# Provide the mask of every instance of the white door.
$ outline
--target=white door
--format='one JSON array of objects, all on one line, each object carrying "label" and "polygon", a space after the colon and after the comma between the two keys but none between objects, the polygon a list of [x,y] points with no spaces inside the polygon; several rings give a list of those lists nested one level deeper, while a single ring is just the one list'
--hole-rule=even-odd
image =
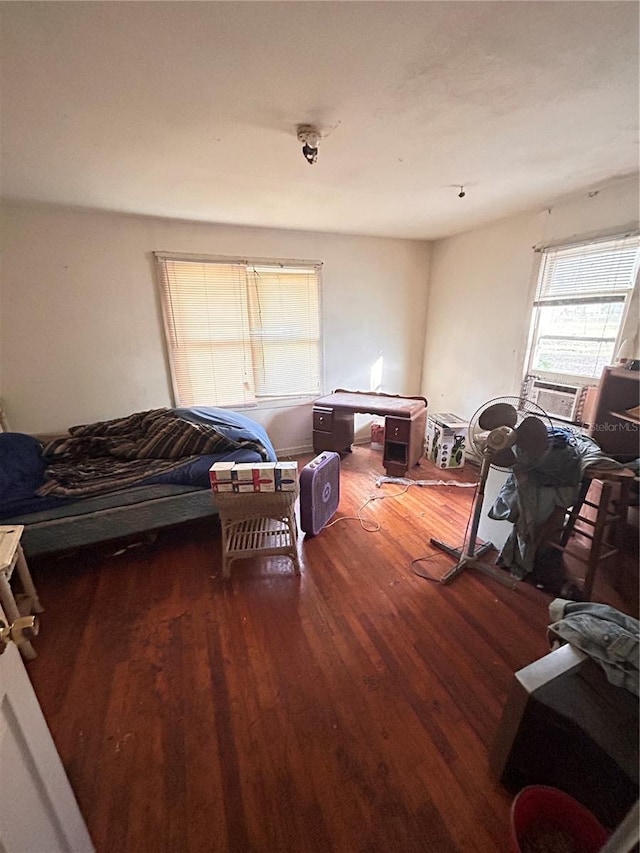
[{"label": "white door", "polygon": [[[0,853],[50,853],[94,850],[90,837],[17,647],[11,642],[0,658]],[[0,609],[0,618],[7,621]]]}]

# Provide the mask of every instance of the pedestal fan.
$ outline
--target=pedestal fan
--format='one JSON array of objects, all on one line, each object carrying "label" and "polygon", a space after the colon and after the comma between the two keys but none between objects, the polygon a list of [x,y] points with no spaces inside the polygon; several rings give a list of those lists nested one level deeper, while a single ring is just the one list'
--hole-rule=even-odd
[{"label": "pedestal fan", "polygon": [[514,397],[501,397],[487,402],[475,412],[469,424],[468,441],[470,447],[481,459],[480,474],[472,511],[469,535],[462,549],[457,549],[432,537],[431,544],[456,558],[458,562],[440,579],[441,583],[449,583],[468,567],[476,568],[504,585],[513,587],[513,581],[506,573],[484,563],[480,559],[492,546],[491,542],[485,543],[476,550],[477,535],[483,503],[486,482],[491,466],[504,471],[513,470],[516,475],[539,464],[549,448],[552,424],[544,410],[529,401]]}]

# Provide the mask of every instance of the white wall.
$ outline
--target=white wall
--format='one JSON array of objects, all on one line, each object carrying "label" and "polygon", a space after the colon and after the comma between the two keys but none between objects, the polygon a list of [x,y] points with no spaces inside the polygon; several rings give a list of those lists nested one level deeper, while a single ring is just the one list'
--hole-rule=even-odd
[{"label": "white wall", "polygon": [[[639,208],[638,181],[636,177],[612,183],[593,194],[587,192],[557,204],[547,211],[516,216],[433,244],[426,334],[422,392],[428,399],[431,412],[452,412],[468,419],[482,403],[497,396],[518,394],[522,378],[535,282],[533,246],[612,232],[630,225],[637,227]],[[637,302],[628,315],[629,337],[638,332]]]},{"label": "white wall", "polygon": [[[153,250],[276,258],[310,259],[323,261],[323,302],[326,390],[341,387],[368,390],[371,365],[382,355],[384,359],[382,391],[412,395],[420,392],[426,311],[429,255],[429,244],[408,241],[225,226],[77,210],[51,206],[7,204],[2,213],[3,268],[0,362],[2,366],[2,391],[12,429],[33,432],[55,431],[75,424],[116,417],[147,408],[172,405],[152,257]],[[247,412],[265,424],[279,452],[311,446],[311,404],[288,408]]]},{"label": "white wall", "polygon": [[[467,418],[488,398],[517,393],[522,376],[533,289],[534,245],[595,235],[638,223],[638,182],[634,179],[610,184],[593,195],[586,192],[540,213],[524,214],[431,245],[407,241],[225,226],[75,210],[50,206],[6,204],[2,212],[3,255],[0,327],[0,367],[1,391],[13,429],[42,432],[171,403],[152,257],[152,250],[323,260],[323,299],[326,387],[369,388],[369,369],[381,354],[384,358],[383,391],[407,394],[424,393],[432,411],[452,411]],[[279,452],[310,447],[311,434],[310,405],[250,412],[267,426]],[[636,305],[630,313],[631,336],[638,329],[638,314]]]}]

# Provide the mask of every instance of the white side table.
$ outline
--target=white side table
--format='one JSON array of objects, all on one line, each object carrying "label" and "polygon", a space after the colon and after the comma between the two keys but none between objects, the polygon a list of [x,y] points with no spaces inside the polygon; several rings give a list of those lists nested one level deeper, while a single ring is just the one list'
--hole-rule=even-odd
[{"label": "white side table", "polygon": [[296,576],[300,574],[300,565],[297,548],[297,523],[295,515],[295,504],[298,494],[297,490],[267,493],[215,493],[215,501],[219,511],[222,531],[223,561],[223,577],[229,579],[233,560],[258,556],[286,555],[292,559]]},{"label": "white side table", "polygon": [[[23,524],[22,525],[0,526],[0,602],[7,618],[11,624],[21,616],[40,613],[44,611],[40,604],[20,542],[24,528]],[[17,600],[12,590],[10,583],[14,568],[17,568],[18,575],[22,586],[22,593]],[[35,658],[36,653],[29,641],[25,639],[19,645],[22,655],[28,660]]]}]

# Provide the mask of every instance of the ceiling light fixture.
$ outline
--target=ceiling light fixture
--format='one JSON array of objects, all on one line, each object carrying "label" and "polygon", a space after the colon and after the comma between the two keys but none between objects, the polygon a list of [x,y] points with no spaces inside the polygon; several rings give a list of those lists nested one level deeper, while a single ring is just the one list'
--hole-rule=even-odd
[{"label": "ceiling light fixture", "polygon": [[460,198],[464,198],[466,195],[466,193],[464,189],[464,186],[460,186],[460,192],[458,193],[458,197]]},{"label": "ceiling light fixture", "polygon": [[318,145],[321,135],[317,128],[312,125],[299,125],[297,129],[297,140],[303,144],[302,151],[303,155],[309,164],[313,164],[317,161]]}]

